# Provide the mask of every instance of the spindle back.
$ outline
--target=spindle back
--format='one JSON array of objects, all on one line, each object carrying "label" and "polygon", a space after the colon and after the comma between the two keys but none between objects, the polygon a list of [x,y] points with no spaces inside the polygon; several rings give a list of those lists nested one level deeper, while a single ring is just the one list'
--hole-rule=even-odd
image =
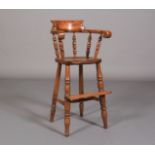
[{"label": "spindle back", "polygon": [[99,35],[98,38],[96,45],[94,56],[94,59],[97,59],[99,54],[100,49],[103,38],[109,38],[112,36],[112,32],[110,31],[103,30],[89,29],[84,28],[83,21],[84,20],[53,20],[51,21],[53,25],[52,26],[51,32],[53,36],[53,43],[55,50],[56,58],[61,59],[63,59],[65,56],[64,45],[63,41],[65,37],[65,33],[69,33],[69,32],[73,34],[72,37],[72,47],[73,57],[76,57],[77,55],[77,38],[76,33],[88,33],[88,37],[87,41],[85,57],[88,58],[89,58],[91,46],[92,44],[92,34],[97,34]]}]

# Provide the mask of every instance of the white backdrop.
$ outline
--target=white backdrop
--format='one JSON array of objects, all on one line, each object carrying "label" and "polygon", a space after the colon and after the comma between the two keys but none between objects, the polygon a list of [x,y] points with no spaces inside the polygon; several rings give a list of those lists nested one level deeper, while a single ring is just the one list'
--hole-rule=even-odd
[{"label": "white backdrop", "polygon": [[[50,30],[51,26],[50,19],[84,19],[86,27],[92,28],[109,29],[113,31],[113,37],[106,40],[101,52],[101,56],[103,59],[103,68],[104,74],[106,79],[131,80],[154,80],[155,78],[155,28],[155,10],[0,10],[0,78],[50,78],[54,77],[56,65],[54,61],[54,52],[51,39]],[[85,71],[87,72],[87,78],[94,78],[95,67],[88,66]],[[72,76],[75,77],[78,70],[72,68]],[[69,50],[67,45],[67,50]]]}]

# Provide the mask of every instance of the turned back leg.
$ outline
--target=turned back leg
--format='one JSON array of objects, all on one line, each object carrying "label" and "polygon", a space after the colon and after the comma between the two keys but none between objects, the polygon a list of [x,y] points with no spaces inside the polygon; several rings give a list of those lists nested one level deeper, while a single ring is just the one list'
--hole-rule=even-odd
[{"label": "turned back leg", "polygon": [[[84,85],[83,72],[83,65],[79,65],[79,94],[83,94],[84,92]],[[84,106],[83,101],[80,101],[79,108],[80,112],[80,116],[83,117]]]}]

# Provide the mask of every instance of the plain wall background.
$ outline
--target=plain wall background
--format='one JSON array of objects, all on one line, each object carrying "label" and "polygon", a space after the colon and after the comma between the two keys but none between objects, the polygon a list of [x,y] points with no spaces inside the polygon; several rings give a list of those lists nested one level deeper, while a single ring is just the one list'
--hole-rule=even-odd
[{"label": "plain wall background", "polygon": [[[104,46],[102,46],[101,55],[103,59],[103,71],[106,79],[131,80],[155,80],[155,23],[155,10],[0,10],[0,78],[52,78],[55,73],[56,64],[54,61],[54,52],[50,32],[51,26],[50,19],[84,19],[86,27],[91,28],[109,29],[113,31],[113,38],[105,40]],[[87,78],[94,78],[95,71],[95,67],[89,68],[89,66],[85,69]],[[78,69],[72,69],[72,76],[76,77]],[[68,51],[70,46],[65,46]],[[85,52],[85,47],[84,50],[79,52]],[[79,42],[83,42],[80,39]]]}]

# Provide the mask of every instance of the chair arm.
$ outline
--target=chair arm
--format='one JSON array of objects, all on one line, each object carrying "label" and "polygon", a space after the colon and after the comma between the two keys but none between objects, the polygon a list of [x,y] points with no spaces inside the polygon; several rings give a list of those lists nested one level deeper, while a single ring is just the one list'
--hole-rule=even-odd
[{"label": "chair arm", "polygon": [[75,31],[71,30],[73,31],[65,30],[51,30],[52,35],[53,34],[62,33],[68,32],[72,33],[73,32],[86,33],[95,33],[100,34],[105,38],[111,38],[112,34],[113,33],[109,30],[105,30],[91,29],[84,29],[80,31]]}]

